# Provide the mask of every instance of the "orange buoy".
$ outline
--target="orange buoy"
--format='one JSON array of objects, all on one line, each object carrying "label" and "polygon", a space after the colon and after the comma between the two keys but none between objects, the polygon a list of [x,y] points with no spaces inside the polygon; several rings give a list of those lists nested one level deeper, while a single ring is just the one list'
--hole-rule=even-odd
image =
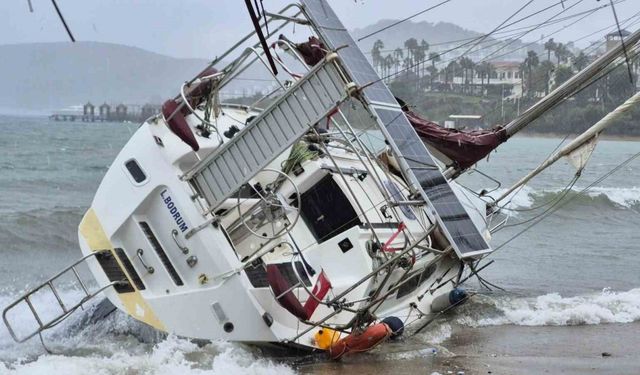
[{"label": "orange buoy", "polygon": [[325,350],[329,350],[331,346],[338,342],[340,338],[340,332],[327,328],[322,328],[314,335],[314,339],[317,346],[321,349]]},{"label": "orange buoy", "polygon": [[330,357],[335,360],[339,359],[344,355],[365,352],[370,350],[390,337],[392,333],[392,331],[386,323],[379,323],[369,327],[361,333],[353,333],[346,337],[340,340],[330,347],[329,352]]}]

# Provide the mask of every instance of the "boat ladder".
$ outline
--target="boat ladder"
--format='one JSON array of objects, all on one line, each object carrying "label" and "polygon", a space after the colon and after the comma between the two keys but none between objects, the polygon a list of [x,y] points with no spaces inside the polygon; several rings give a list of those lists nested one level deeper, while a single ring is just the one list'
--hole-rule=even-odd
[{"label": "boat ladder", "polygon": [[275,102],[230,140],[226,142],[215,152],[181,177],[190,182],[195,191],[208,202],[208,212],[212,211],[289,147],[312,127],[335,111],[338,105],[348,98],[349,85],[336,63],[337,53],[329,53],[325,58],[294,84]]},{"label": "boat ladder", "polygon": [[[120,285],[129,284],[127,280],[118,281],[114,281],[96,290],[90,290],[80,276],[76,267],[84,263],[88,260],[106,252],[110,252],[110,250],[103,250],[94,252],[83,257],[78,260],[35,288],[27,292],[4,309],[2,315],[3,320],[11,337],[18,343],[22,343],[46,330],[55,326],[65,319],[72,313],[84,304],[98,295],[103,291],[113,286]],[[68,275],[72,275],[80,286],[83,294],[79,301],[74,301],[69,304],[64,302],[54,283],[54,282]],[[38,326],[34,330],[21,335],[17,333],[12,325],[8,316],[12,310],[17,309],[21,314],[25,309],[25,304]],[[40,298],[41,293],[46,293],[50,296],[54,297],[60,307],[60,311],[53,317],[48,316],[44,318],[41,315],[43,310],[37,308],[35,302],[32,298],[37,292]],[[48,301],[51,299],[43,298]]]}]

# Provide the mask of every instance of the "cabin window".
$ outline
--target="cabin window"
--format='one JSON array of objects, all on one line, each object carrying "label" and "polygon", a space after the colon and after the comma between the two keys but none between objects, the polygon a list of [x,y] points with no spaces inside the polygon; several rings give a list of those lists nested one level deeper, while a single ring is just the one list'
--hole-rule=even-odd
[{"label": "cabin window", "polygon": [[301,216],[319,244],[353,227],[361,224],[357,214],[349,201],[331,175],[327,175],[321,181],[305,192],[301,194],[301,206],[300,210]]},{"label": "cabin window", "polygon": [[398,290],[396,298],[401,298],[409,294],[417,289],[421,285],[431,277],[437,268],[437,264],[432,264],[423,271],[410,277]]},{"label": "cabin window", "polygon": [[141,183],[146,180],[147,177],[139,165],[136,160],[132,159],[125,163],[125,166],[130,174],[133,178],[136,183]]}]

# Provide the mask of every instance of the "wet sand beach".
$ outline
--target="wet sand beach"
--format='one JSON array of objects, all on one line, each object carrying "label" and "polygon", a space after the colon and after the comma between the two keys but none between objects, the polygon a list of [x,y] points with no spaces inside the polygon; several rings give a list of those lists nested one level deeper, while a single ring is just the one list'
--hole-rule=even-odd
[{"label": "wet sand beach", "polygon": [[465,375],[495,374],[502,375],[566,374],[571,375],[593,374],[634,375],[640,374],[640,322],[625,324],[604,324],[596,325],[532,327],[508,325],[474,328],[461,326],[454,329],[450,338],[443,342],[435,355],[423,347],[411,351],[404,347],[402,354],[394,352],[394,348],[404,344],[392,344],[368,355],[350,358],[336,363],[319,363],[303,366],[298,370],[303,374],[328,374],[339,373],[362,374],[458,374],[463,371]]}]

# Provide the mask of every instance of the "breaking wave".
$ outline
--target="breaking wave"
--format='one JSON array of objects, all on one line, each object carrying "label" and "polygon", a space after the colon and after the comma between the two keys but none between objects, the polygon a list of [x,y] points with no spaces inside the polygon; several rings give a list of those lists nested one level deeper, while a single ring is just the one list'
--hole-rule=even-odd
[{"label": "breaking wave", "polygon": [[[640,187],[621,188],[611,187],[594,187],[583,193],[581,193],[582,188],[575,188],[566,195],[565,199],[571,198],[575,204],[601,204],[609,207],[626,209],[640,207]],[[561,189],[545,190],[538,191],[526,186],[524,188],[509,195],[504,201],[509,203],[504,207],[510,210],[527,209],[541,205],[550,202],[555,201],[565,194]],[[491,197],[497,197],[507,190],[500,189],[490,194]]]},{"label": "breaking wave", "polygon": [[[22,345],[13,342],[3,324],[0,324],[0,374],[35,374],[50,373],[54,368],[56,373],[73,374],[103,373],[168,374],[265,374],[284,375],[296,373],[290,366],[259,357],[259,353],[243,345],[220,341],[202,345],[198,345],[188,340],[160,333],[140,323],[120,312],[116,312],[95,323],[89,323],[86,313],[77,312],[59,326],[45,334],[45,343],[54,354],[46,354],[36,336]],[[16,329],[26,331],[32,328],[32,322],[22,313],[14,318]],[[41,305],[42,299],[36,298],[34,303],[38,306],[45,306],[44,314],[54,314],[55,305],[45,303]],[[73,289],[62,292],[62,298],[67,300],[79,297],[81,293]],[[0,294],[0,306],[5,306],[16,297],[5,294]],[[86,309],[90,311],[96,305],[91,305]]]},{"label": "breaking wave", "polygon": [[608,323],[627,323],[640,321],[640,287],[626,292],[615,292],[605,288],[602,293],[593,295],[569,297],[563,297],[557,293],[553,293],[533,298],[526,298],[494,297],[482,296],[462,311],[463,316],[457,319],[459,323],[475,327],[480,326],[505,325],[542,326],[590,325]]}]

